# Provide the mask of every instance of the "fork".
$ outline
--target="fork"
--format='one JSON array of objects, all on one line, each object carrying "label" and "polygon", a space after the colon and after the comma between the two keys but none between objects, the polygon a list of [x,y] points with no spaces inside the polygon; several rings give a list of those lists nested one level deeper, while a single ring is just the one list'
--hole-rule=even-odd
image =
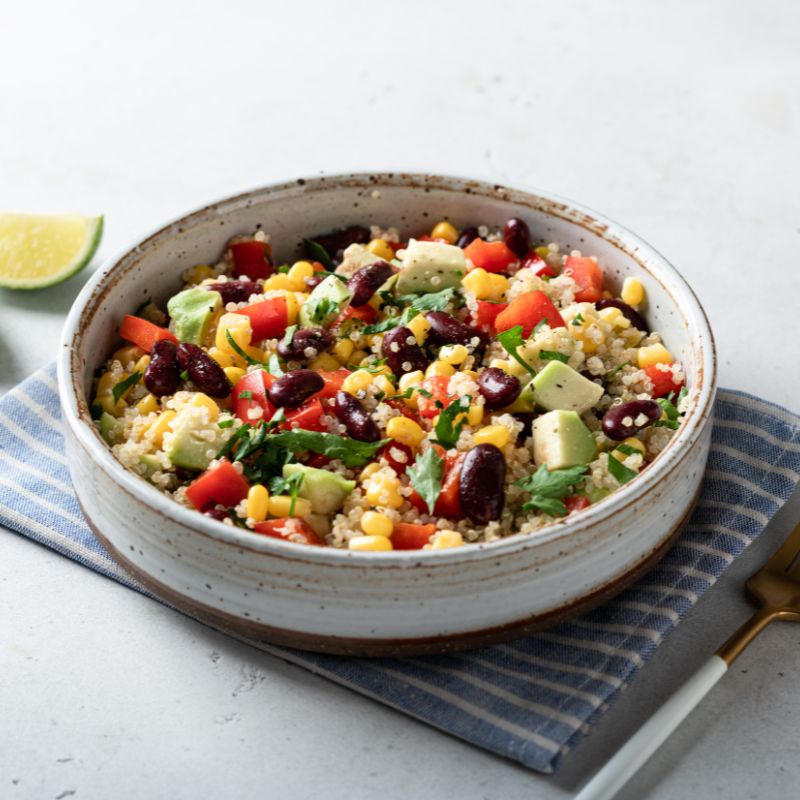
[{"label": "fork", "polygon": [[800,621],[800,523],[780,548],[746,583],[747,592],[760,606],[759,610],[732,635],[655,713],[590,780],[577,795],[575,800],[610,800],[639,769],[708,693],[753,639],[772,621],[778,619]]}]

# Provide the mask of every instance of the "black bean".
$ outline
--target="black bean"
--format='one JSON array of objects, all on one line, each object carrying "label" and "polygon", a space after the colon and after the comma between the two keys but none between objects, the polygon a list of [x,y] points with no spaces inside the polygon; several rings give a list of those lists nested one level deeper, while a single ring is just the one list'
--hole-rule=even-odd
[{"label": "black bean", "polygon": [[464,249],[476,239],[479,238],[479,233],[477,227],[471,226],[462,230],[456,243],[457,246]]},{"label": "black bean", "polygon": [[356,271],[348,281],[348,288],[354,293],[350,303],[353,307],[361,307],[367,304],[379,287],[385,283],[394,273],[394,269],[387,262],[379,261],[373,264],[366,266]]},{"label": "black bean", "polygon": [[594,304],[598,311],[607,308],[616,308],[628,319],[633,327],[641,331],[647,332],[647,326],[640,314],[629,305],[618,299],[601,299]]},{"label": "black bean", "polygon": [[177,360],[181,367],[187,371],[190,379],[199,390],[215,398],[224,398],[230,395],[232,387],[230,382],[220,365],[215,361],[199,346],[187,342],[183,342],[178,345],[177,352]]},{"label": "black bean", "polygon": [[380,430],[369,413],[364,408],[360,401],[355,397],[343,391],[338,391],[335,400],[335,412],[338,419],[345,427],[349,436],[359,441],[368,442],[373,442],[380,439]]},{"label": "black bean", "polygon": [[[311,237],[312,240],[322,246],[334,261],[340,261],[344,250],[352,244],[365,244],[369,242],[371,238],[370,230],[362,226],[352,226],[347,228],[332,232]],[[313,257],[313,253],[308,255]]]},{"label": "black bean", "polygon": [[313,370],[302,369],[288,372],[274,381],[269,391],[269,397],[273,404],[279,407],[290,408],[298,407],[312,395],[323,389],[324,383],[323,377]]},{"label": "black bean", "polygon": [[[482,357],[483,353],[490,340],[486,333],[454,318],[444,312],[436,311],[426,313],[426,319],[431,325],[427,339],[432,344],[438,346],[449,344],[461,344],[467,346],[471,353],[475,355],[478,362]],[[472,341],[477,338],[477,345]]]},{"label": "black bean", "polygon": [[[634,435],[643,428],[648,426],[660,418],[662,414],[661,406],[653,400],[634,400],[612,407],[603,415],[601,426],[606,436],[612,440],[619,441]],[[637,424],[636,420],[641,414],[647,418],[642,424]]]},{"label": "black bean", "polygon": [[216,291],[221,295],[223,304],[244,302],[248,300],[251,295],[263,293],[263,287],[255,281],[235,280],[229,280],[225,282],[204,285],[202,288],[211,291]]},{"label": "black bean", "polygon": [[397,376],[418,370],[424,370],[427,366],[429,360],[423,350],[417,343],[413,333],[410,329],[404,326],[400,326],[391,330],[384,335],[382,346],[382,354],[392,372]]},{"label": "black bean", "polygon": [[530,232],[526,223],[522,220],[518,218],[512,217],[505,223],[503,234],[503,240],[507,247],[515,253],[518,257],[523,258],[530,251]]},{"label": "black bean", "polygon": [[484,398],[486,407],[490,409],[498,409],[512,404],[520,395],[522,388],[519,380],[516,376],[508,374],[502,369],[491,367],[481,371],[478,378],[479,389]]},{"label": "black bean", "polygon": [[496,446],[489,444],[480,444],[470,450],[464,459],[460,473],[459,496],[462,510],[471,521],[477,524],[484,524],[500,518],[505,502],[505,478],[507,467],[506,460],[502,453]]},{"label": "black bean", "polygon": [[[307,361],[314,358],[333,344],[333,335],[323,328],[315,327],[313,328],[302,328],[295,331],[288,343],[282,339],[278,344],[277,351],[282,358],[293,361]],[[309,348],[315,352],[310,354],[306,353]]]},{"label": "black bean", "polygon": [[159,340],[153,345],[150,355],[150,362],[144,372],[143,380],[146,387],[153,395],[160,397],[173,394],[177,389],[180,383],[180,368],[177,361],[176,348],[173,342],[169,340]]}]

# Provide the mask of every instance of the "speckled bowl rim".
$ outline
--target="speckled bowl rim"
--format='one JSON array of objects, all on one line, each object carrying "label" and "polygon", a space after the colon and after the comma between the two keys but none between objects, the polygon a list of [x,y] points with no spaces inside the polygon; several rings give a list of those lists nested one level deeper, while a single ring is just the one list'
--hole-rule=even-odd
[{"label": "speckled bowl rim", "polygon": [[[63,331],[57,364],[59,389],[63,418],[88,455],[125,491],[163,515],[205,536],[245,549],[295,561],[361,566],[367,558],[375,567],[410,568],[424,561],[427,567],[506,556],[555,541],[595,525],[612,520],[617,511],[655,489],[666,474],[679,466],[711,420],[717,377],[716,348],[708,318],[694,291],[667,259],[637,235],[597,211],[552,193],[519,184],[503,184],[449,175],[386,172],[320,175],[269,184],[208,203],[163,225],[109,257],[84,286],[68,314]],[[183,230],[212,213],[223,213],[272,194],[296,190],[299,185],[306,192],[351,188],[416,187],[424,198],[425,188],[471,193],[479,206],[482,196],[502,200],[582,226],[593,236],[601,237],[624,253],[665,290],[687,327],[691,343],[698,355],[691,383],[693,389],[684,423],[666,447],[639,477],[603,500],[580,513],[549,524],[533,533],[518,533],[495,541],[440,551],[355,552],[331,547],[303,547],[272,537],[258,536],[201,515],[175,502],[116,459],[92,423],[87,402],[81,397],[83,380],[76,350],[81,328],[89,323],[88,307],[95,296],[101,297],[121,261],[155,240]],[[668,276],[682,292],[680,303],[659,276]],[[524,204],[518,195],[525,195],[531,202]]]}]

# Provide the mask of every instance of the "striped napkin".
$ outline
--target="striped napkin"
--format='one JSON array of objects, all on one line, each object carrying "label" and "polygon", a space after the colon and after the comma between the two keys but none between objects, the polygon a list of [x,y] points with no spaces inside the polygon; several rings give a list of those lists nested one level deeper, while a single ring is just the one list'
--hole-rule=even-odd
[{"label": "striped napkin", "polygon": [[[742,393],[721,390],[716,406],[712,448],[701,499],[686,529],[665,559],[637,584],[598,610],[544,632],[505,644],[461,654],[420,658],[371,660],[312,654],[257,643],[263,650],[322,675],[479,746],[543,772],[550,772],[608,707],[682,617],[758,534],[792,493],[800,477],[800,418],[781,408]],[[85,525],[71,488],[61,433],[55,369],[41,370],[0,400],[0,523],[136,590],[147,593],[112,561]]]}]

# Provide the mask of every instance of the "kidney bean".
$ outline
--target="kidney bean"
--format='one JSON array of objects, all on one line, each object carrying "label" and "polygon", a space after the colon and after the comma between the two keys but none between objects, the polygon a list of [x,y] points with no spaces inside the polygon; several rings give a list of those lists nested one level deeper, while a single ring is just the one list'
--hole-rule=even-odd
[{"label": "kidney bean", "polygon": [[633,327],[641,331],[647,331],[647,326],[640,314],[629,305],[618,299],[601,299],[594,304],[598,311],[608,308],[616,308],[628,319]]},{"label": "kidney bean", "polygon": [[208,516],[219,521],[223,521],[229,516],[226,509],[218,509],[213,505],[209,505],[201,512],[206,516]]},{"label": "kidney bean", "polygon": [[310,291],[321,283],[331,273],[325,272],[315,272],[313,276],[305,280],[307,291]]},{"label": "kidney bean", "polygon": [[[662,414],[661,406],[653,400],[633,400],[610,408],[603,416],[601,424],[602,429],[606,436],[612,440],[619,441],[634,435],[640,430],[658,420]],[[642,424],[637,424],[636,419],[643,414],[647,420]]]},{"label": "kidney bean", "polygon": [[300,406],[311,396],[324,388],[324,380],[315,370],[301,369],[288,372],[276,379],[269,390],[269,398],[276,407],[295,408]]},{"label": "kidney bean", "polygon": [[462,464],[459,487],[459,496],[462,510],[475,524],[484,524],[500,518],[505,503],[505,478],[507,467],[506,460],[502,453],[496,446],[489,444],[481,444],[472,448],[466,455]]},{"label": "kidney bean", "polygon": [[365,244],[370,241],[371,237],[370,230],[362,226],[352,226],[347,228],[329,233],[311,237],[313,241],[321,245],[335,261],[341,260],[342,254],[345,249],[352,244]]},{"label": "kidney bean", "polygon": [[471,226],[462,230],[456,244],[459,248],[465,248],[476,239],[479,238],[479,233],[477,227]]},{"label": "kidney bean", "polygon": [[384,284],[394,273],[392,266],[385,261],[379,261],[373,264],[366,266],[356,271],[348,281],[348,288],[354,293],[350,303],[353,307],[360,307],[366,305],[380,286]]},{"label": "kidney bean", "polygon": [[[333,335],[323,328],[315,327],[296,330],[288,343],[282,339],[278,344],[277,352],[283,359],[295,361],[306,361],[314,358],[320,353],[328,349],[333,343]],[[310,350],[315,351],[309,355],[306,351]]]},{"label": "kidney bean", "polygon": [[491,367],[481,371],[478,380],[479,389],[484,398],[486,407],[490,409],[502,408],[511,404],[519,397],[522,387],[518,378],[498,368]]},{"label": "kidney bean", "polygon": [[177,360],[181,367],[187,371],[191,380],[199,390],[207,394],[211,397],[222,398],[229,396],[232,386],[220,365],[198,346],[187,342],[181,342],[177,348]]},{"label": "kidney bean", "polygon": [[247,301],[252,294],[258,294],[263,293],[263,287],[255,281],[234,280],[212,284],[208,284],[202,287],[207,290],[218,292],[222,298],[223,305],[230,303],[238,303]]},{"label": "kidney bean", "polygon": [[505,224],[503,232],[503,239],[506,246],[521,258],[525,256],[530,249],[530,232],[526,223],[519,218],[511,217]]},{"label": "kidney bean", "polygon": [[176,355],[176,348],[173,342],[168,340],[158,340],[151,348],[150,361],[144,373],[143,380],[146,387],[153,395],[160,397],[173,394],[177,389],[180,383],[180,369]]},{"label": "kidney bean", "polygon": [[400,326],[387,332],[384,336],[382,344],[382,355],[386,358],[388,366],[397,377],[406,373],[425,369],[429,361],[425,353],[417,343],[416,339],[410,329],[404,326]]},{"label": "kidney bean", "polygon": [[336,396],[334,409],[338,419],[345,427],[349,436],[359,441],[368,442],[373,442],[380,439],[380,431],[377,425],[358,399],[347,392],[339,391]]},{"label": "kidney bean", "polygon": [[[485,332],[466,324],[443,312],[437,311],[431,311],[426,314],[426,319],[432,325],[428,333],[428,340],[433,345],[460,344],[467,346],[479,361],[489,341],[489,337]],[[478,338],[478,344],[473,343],[474,338]]]}]

